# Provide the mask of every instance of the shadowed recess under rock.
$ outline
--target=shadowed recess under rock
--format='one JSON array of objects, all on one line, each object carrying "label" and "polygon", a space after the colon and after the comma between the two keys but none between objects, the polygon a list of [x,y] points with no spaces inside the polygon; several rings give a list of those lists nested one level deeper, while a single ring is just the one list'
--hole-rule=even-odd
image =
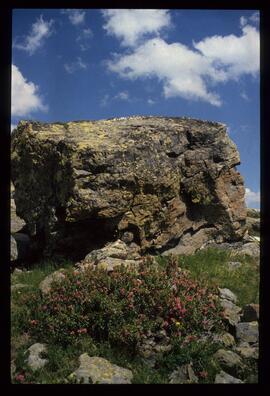
[{"label": "shadowed recess under rock", "polygon": [[134,242],[138,244],[143,252],[162,252],[176,248],[178,254],[191,254],[211,238],[219,242],[241,240],[246,230],[246,209],[244,201],[245,192],[242,177],[234,167],[240,163],[239,154],[235,145],[229,138],[224,124],[185,118],[153,117],[135,117],[95,121],[82,121],[50,124],[21,121],[12,135],[12,178],[15,188],[14,197],[18,214],[25,222],[31,236],[40,243],[40,248],[47,256],[59,250],[80,260],[91,250],[104,246],[106,242],[121,238],[127,232],[132,233]]}]

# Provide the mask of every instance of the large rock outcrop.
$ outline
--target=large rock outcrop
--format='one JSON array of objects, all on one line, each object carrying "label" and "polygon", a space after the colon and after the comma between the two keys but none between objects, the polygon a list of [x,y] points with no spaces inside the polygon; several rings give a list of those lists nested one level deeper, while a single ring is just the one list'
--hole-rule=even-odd
[{"label": "large rock outcrop", "polygon": [[127,234],[145,251],[163,251],[177,247],[177,253],[198,249],[208,239],[215,239],[220,242],[240,240],[245,232],[246,206],[245,208],[243,179],[235,167],[240,163],[239,154],[235,145],[229,138],[224,124],[184,118],[152,117],[141,116],[97,121],[84,121],[48,124],[22,121],[12,135],[12,178],[15,188],[14,197],[18,214],[26,223],[29,232],[33,238],[43,242],[41,246],[48,252],[56,248],[72,254],[79,253],[82,257],[94,248],[102,247],[106,242],[115,240]]}]

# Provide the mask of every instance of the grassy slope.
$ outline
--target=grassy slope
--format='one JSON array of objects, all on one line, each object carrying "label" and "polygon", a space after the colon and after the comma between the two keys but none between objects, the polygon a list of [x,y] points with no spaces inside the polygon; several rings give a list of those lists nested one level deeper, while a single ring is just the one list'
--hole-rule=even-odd
[{"label": "grassy slope", "polygon": [[[20,329],[24,311],[22,298],[32,287],[36,288],[42,279],[57,268],[53,262],[43,262],[33,268],[31,272],[14,273],[11,277],[11,284],[23,283],[31,287],[12,292],[11,308],[12,312],[12,327],[11,331],[12,339],[12,358],[15,362],[17,368],[16,373],[25,373],[27,382],[40,383],[64,383],[68,375],[78,367],[78,358],[80,354],[86,352],[90,355],[101,356],[123,367],[130,368],[134,374],[133,383],[167,383],[169,373],[178,365],[197,359],[197,368],[207,370],[209,374],[207,379],[200,379],[201,382],[213,382],[217,367],[213,366],[209,358],[218,346],[208,345],[202,348],[196,344],[192,344],[186,349],[174,348],[174,352],[162,358],[156,369],[148,368],[140,358],[130,356],[122,350],[112,348],[106,343],[94,344],[92,340],[84,336],[77,345],[72,345],[66,348],[56,345],[48,345],[48,355],[49,363],[42,369],[32,373],[24,362],[25,357],[24,352],[34,341],[27,337]],[[230,257],[227,251],[210,250],[198,252],[194,255],[186,257],[179,257],[179,265],[189,270],[194,278],[199,279],[207,283],[229,288],[238,296],[238,305],[242,306],[247,303],[258,302],[259,294],[259,269],[255,259],[245,256]],[[234,270],[228,270],[228,261],[238,261],[244,264],[239,268]],[[61,267],[69,268],[72,264],[68,262],[62,262]],[[166,258],[160,256],[158,261],[162,264]]]}]

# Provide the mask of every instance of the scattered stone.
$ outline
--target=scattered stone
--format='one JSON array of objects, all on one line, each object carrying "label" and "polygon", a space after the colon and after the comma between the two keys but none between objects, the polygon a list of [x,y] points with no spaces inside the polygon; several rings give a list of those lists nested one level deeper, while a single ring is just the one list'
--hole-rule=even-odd
[{"label": "scattered stone", "polygon": [[198,379],[195,374],[192,368],[192,361],[191,363],[183,365],[179,367],[170,374],[169,379],[169,383],[172,384],[181,384],[198,383]]},{"label": "scattered stone", "polygon": [[221,305],[224,309],[224,319],[227,320],[230,325],[234,327],[240,322],[240,316],[241,308],[230,301],[225,299],[221,299],[220,302]]},{"label": "scattered stone", "polygon": [[239,379],[234,377],[227,373],[221,370],[216,376],[215,379],[215,384],[237,384],[244,383],[243,381]]},{"label": "scattered stone", "polygon": [[107,360],[103,358],[99,357],[90,357],[86,352],[79,357],[80,366],[75,372],[70,375],[70,378],[75,378],[79,383],[82,379],[84,384],[92,383],[96,384],[130,384],[133,377],[133,374],[131,370],[123,368],[111,363]]},{"label": "scattered stone", "polygon": [[172,349],[172,345],[170,343],[170,339],[167,335],[165,330],[161,330],[155,334],[148,332],[147,336],[143,336],[138,346],[138,352],[140,356],[144,359],[145,363],[151,367],[154,367],[157,359],[158,355],[168,352]]},{"label": "scattered stone", "polygon": [[234,253],[239,254],[245,254],[253,257],[256,258],[260,256],[260,246],[258,242],[251,242],[245,244]]},{"label": "scattered stone", "polygon": [[222,343],[225,347],[231,347],[235,345],[235,340],[233,336],[229,333],[225,332],[227,333],[220,334],[222,335],[218,334],[217,334],[213,336],[213,341]]},{"label": "scattered stone", "polygon": [[45,353],[47,350],[46,344],[36,343],[29,347],[25,353],[29,353],[29,357],[25,360],[27,364],[31,367],[31,369],[35,371],[45,366],[48,362],[48,360],[40,357],[40,353]]},{"label": "scattered stone", "polygon": [[259,304],[249,304],[244,306],[243,311],[241,317],[241,321],[243,322],[247,322],[258,321],[259,319]]},{"label": "scattered stone", "polygon": [[218,288],[221,300],[222,299],[224,299],[233,302],[231,303],[235,303],[237,302],[237,298],[235,294],[230,290],[226,288]]},{"label": "scattered stone", "polygon": [[48,294],[51,290],[51,286],[53,282],[57,281],[58,282],[62,280],[66,277],[64,273],[62,272],[66,271],[62,268],[59,269],[51,274],[50,274],[39,284],[39,288],[44,295]]},{"label": "scattered stone", "polygon": [[242,322],[237,324],[236,329],[236,338],[241,341],[243,342],[254,343],[258,342],[259,338],[259,331],[258,324],[257,320],[252,322]]},{"label": "scattered stone", "polygon": [[142,257],[139,253],[140,250],[138,245],[134,244],[134,243],[128,246],[125,242],[121,240],[117,240],[117,241],[106,244],[104,248],[95,250],[91,252],[77,265],[79,269],[83,270],[89,267],[89,266],[107,270],[108,272],[113,271],[115,267],[123,265],[126,267],[135,267],[142,261]]},{"label": "scattered stone", "polygon": [[257,347],[251,347],[248,342],[243,342],[239,344],[235,350],[237,350],[235,351],[241,355],[241,357],[242,357],[247,359],[252,358],[257,360],[259,356],[259,348]]},{"label": "scattered stone", "polygon": [[240,268],[242,265],[242,263],[237,261],[230,261],[232,262],[228,262],[228,267],[230,270],[234,270]]},{"label": "scattered stone", "polygon": [[213,356],[218,362],[223,369],[227,371],[232,375],[235,375],[239,369],[243,368],[243,363],[241,357],[235,353],[229,350],[221,349],[219,349]]}]

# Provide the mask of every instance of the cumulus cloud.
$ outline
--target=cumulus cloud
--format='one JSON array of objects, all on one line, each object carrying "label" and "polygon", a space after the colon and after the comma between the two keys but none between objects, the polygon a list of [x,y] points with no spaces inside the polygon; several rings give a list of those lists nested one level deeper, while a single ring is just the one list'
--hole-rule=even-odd
[{"label": "cumulus cloud", "polygon": [[79,9],[66,9],[61,11],[62,14],[66,14],[68,17],[72,25],[79,25],[84,23],[85,19],[85,13],[83,10]]},{"label": "cumulus cloud", "polygon": [[171,19],[168,10],[154,10],[132,9],[112,9],[108,10],[103,10],[102,14],[106,21],[103,27],[106,30],[107,34],[114,36],[120,40],[122,45],[133,47],[137,45],[141,39],[150,34],[158,35],[161,30],[162,29],[171,25]]},{"label": "cumulus cloud", "polygon": [[249,188],[245,188],[245,198],[247,207],[253,208],[251,207],[256,206],[258,206],[260,203],[260,192],[254,192],[250,189]]},{"label": "cumulus cloud", "polygon": [[155,38],[148,40],[143,44],[135,49],[133,53],[121,55],[115,55],[114,59],[107,63],[109,70],[117,73],[122,77],[130,79],[156,77],[162,82],[164,96],[167,98],[176,96],[180,96],[189,99],[199,99],[207,101],[214,105],[221,106],[221,100],[217,94],[208,92],[203,76],[209,76],[215,80],[223,80],[223,74],[213,68],[207,59],[200,54],[179,43],[168,44],[160,38]]},{"label": "cumulus cloud", "polygon": [[253,74],[253,75],[259,71],[260,56],[259,55],[260,49],[259,32],[253,26],[247,25],[242,28],[242,34],[240,37],[232,34],[225,36],[217,36],[208,37],[197,43],[193,43],[194,47],[198,50],[213,64],[218,68],[222,69],[224,74],[225,80],[236,79],[243,74]]},{"label": "cumulus cloud", "polygon": [[[180,97],[190,100],[199,100],[207,102],[215,106],[222,106],[222,100],[212,87],[218,84],[232,80],[236,81],[244,74],[256,75],[259,70],[259,32],[255,27],[248,25],[242,16],[242,33],[238,36],[233,34],[225,36],[217,36],[207,37],[198,42],[193,42],[193,47],[189,47],[179,42],[169,43],[160,37],[148,38],[146,34],[151,32],[158,36],[161,28],[170,25],[170,18],[168,11],[158,10],[149,10],[150,14],[144,20],[144,13],[148,10],[106,10],[102,13],[107,19],[107,23],[104,27],[109,34],[113,34],[120,40],[122,45],[126,45],[128,49],[123,53],[114,54],[111,60],[106,63],[109,70],[116,73],[121,77],[132,80],[140,78],[156,78],[161,82],[164,98],[175,97]],[[157,17],[158,23],[153,16]],[[256,17],[254,13],[253,20]]]},{"label": "cumulus cloud", "polygon": [[11,99],[12,107],[11,112],[13,116],[26,116],[38,110],[43,111],[47,111],[47,107],[43,104],[38,92],[38,86],[32,82],[26,80],[16,65],[12,65],[12,101]]},{"label": "cumulus cloud", "polygon": [[258,24],[260,19],[259,13],[260,12],[256,11],[250,17],[246,17],[242,16],[240,18],[240,26],[242,27],[248,24],[249,23]]},{"label": "cumulus cloud", "polygon": [[77,71],[82,69],[85,70],[87,69],[87,64],[85,62],[84,63],[80,57],[77,57],[77,60],[73,62],[67,63],[64,64],[64,67],[67,73],[72,74]]},{"label": "cumulus cloud", "polygon": [[30,31],[29,33],[21,43],[15,42],[18,40],[16,39],[13,45],[13,47],[18,49],[23,50],[29,53],[29,55],[33,55],[39,47],[40,48],[44,43],[46,38],[50,37],[53,32],[52,26],[53,26],[54,21],[51,19],[50,21],[46,21],[44,20],[42,15],[41,15],[32,26]]}]

